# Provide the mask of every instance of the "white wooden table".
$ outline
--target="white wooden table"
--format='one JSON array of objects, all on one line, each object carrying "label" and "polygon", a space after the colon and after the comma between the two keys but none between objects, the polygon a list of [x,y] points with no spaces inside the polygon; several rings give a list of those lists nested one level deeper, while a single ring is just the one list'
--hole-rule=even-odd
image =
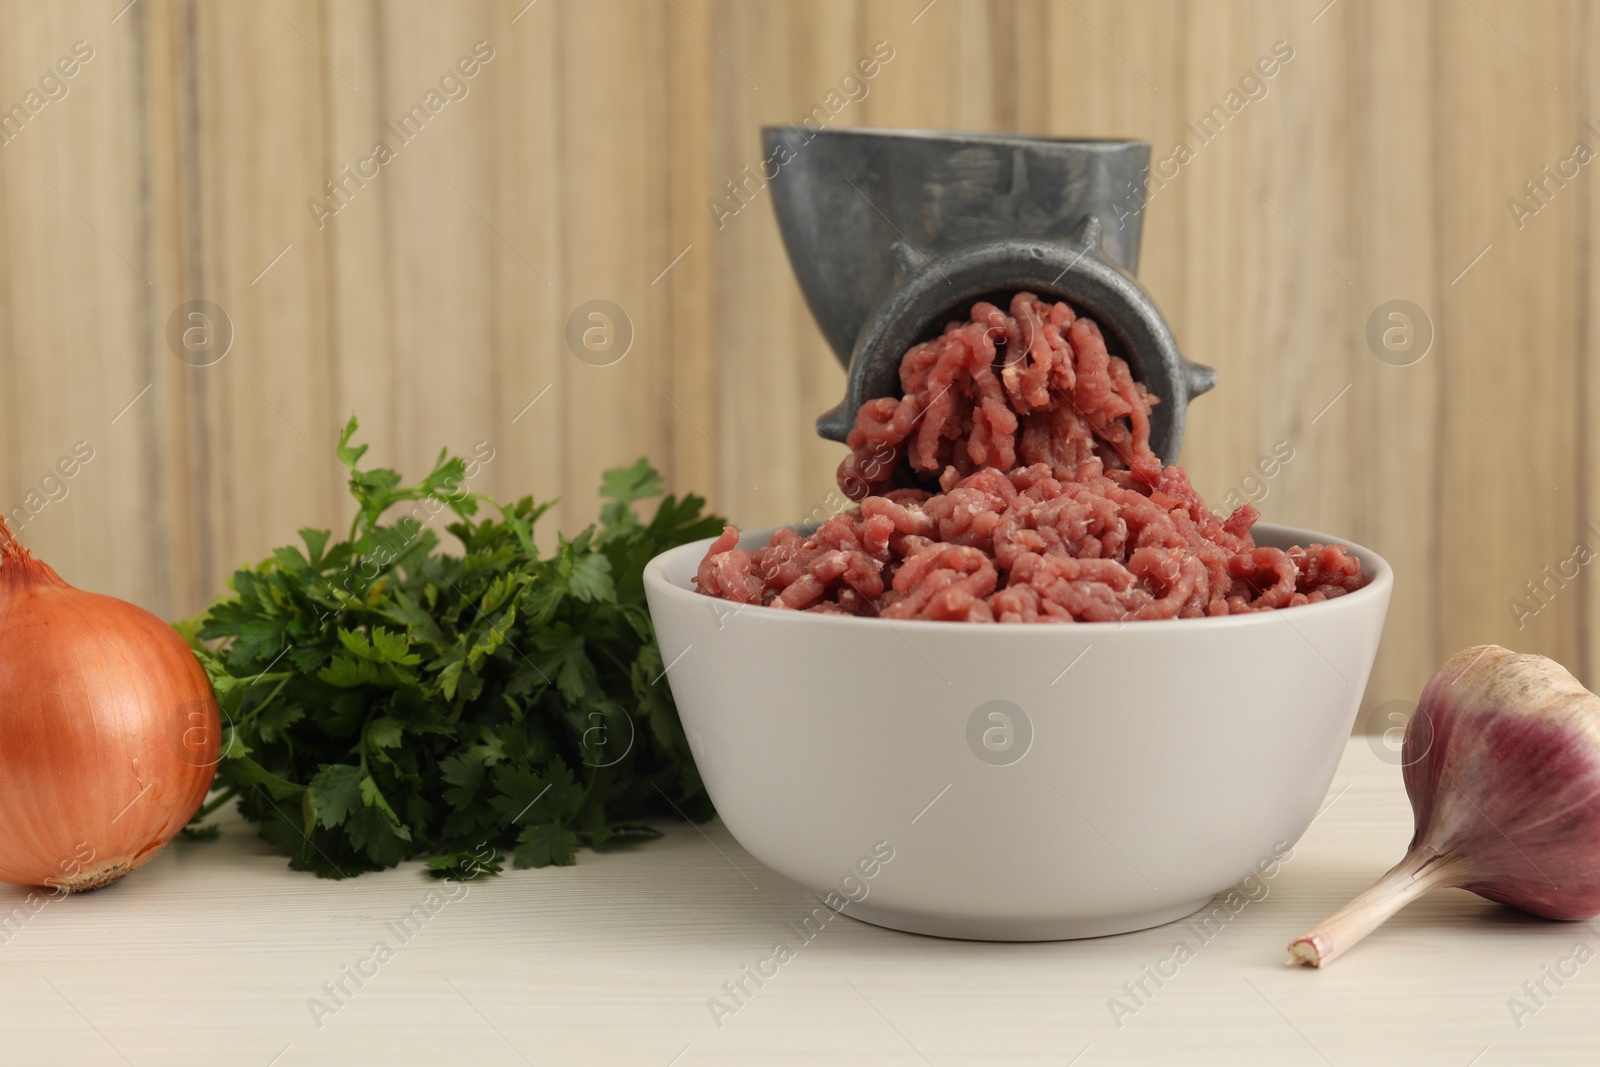
[{"label": "white wooden table", "polygon": [[[23,924],[6,927],[0,950],[0,1063],[93,1065],[514,1064],[933,1064],[1269,1063],[1274,1064],[1594,1064],[1600,1049],[1600,962],[1587,962],[1538,1006],[1522,990],[1582,943],[1600,951],[1596,928],[1534,920],[1459,891],[1443,891],[1412,906],[1325,972],[1286,967],[1285,943],[1369,883],[1403,853],[1412,825],[1398,770],[1359,739],[1352,740],[1324,811],[1275,878],[1207,943],[1181,924],[1091,941],[1027,944],[967,943],[900,934],[840,917],[805,943],[791,930],[816,904],[808,892],[754,862],[721,827],[666,826],[666,838],[609,854],[581,853],[578,866],[481,879],[400,940],[393,923],[439,888],[417,865],[337,883],[290,871],[241,824],[229,823],[218,842],[177,842],[135,876],[110,889],[50,904]],[[781,940],[795,956],[718,1027],[708,1006]],[[1138,1004],[1125,992],[1183,938],[1194,954]],[[382,940],[394,951],[359,988],[347,976]],[[0,914],[21,902],[23,891],[0,886]],[[350,993],[333,1002],[322,986],[342,979]],[[1537,1010],[1513,1018],[1511,997]],[[1134,1009],[1114,1021],[1111,997]]]}]

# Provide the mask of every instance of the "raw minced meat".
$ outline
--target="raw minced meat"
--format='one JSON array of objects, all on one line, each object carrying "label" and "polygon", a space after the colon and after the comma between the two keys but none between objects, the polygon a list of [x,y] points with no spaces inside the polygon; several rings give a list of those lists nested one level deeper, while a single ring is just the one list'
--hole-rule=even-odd
[{"label": "raw minced meat", "polygon": [[1247,503],[1222,522],[1212,515],[1182,469],[1162,466],[1149,448],[1149,412],[1156,399],[1134,380],[1124,360],[1109,353],[1097,326],[1068,308],[1020,292],[1005,313],[986,301],[974,305],[969,321],[949,324],[939,338],[911,348],[901,362],[902,399],[882,398],[862,405],[839,474],[840,486],[859,506],[826,520],[810,535],[781,528],[762,549],[740,550],[733,526],[712,544],[694,577],[698,590],[713,597],[780,608],[901,619],[1014,622],[1122,621],[1233,614],[1319,602],[1358,589],[1368,580],[1343,546],[1258,548],[1249,533],[1259,514]]},{"label": "raw minced meat", "polygon": [[839,486],[853,501],[890,487],[930,487],[950,467],[963,477],[987,466],[1004,471],[1043,462],[1060,478],[1072,478],[1085,459],[1099,457],[1107,468],[1130,468],[1136,456],[1149,455],[1149,414],[1157,399],[1133,377],[1124,359],[1111,355],[1095,322],[1076,315],[1065,301],[1049,304],[1026,292],[1013,297],[1009,315],[988,301],[974,304],[969,321],[948,323],[940,338],[911,347],[901,360],[900,375],[904,398],[876,398],[862,405],[846,442],[851,449],[838,471]]}]

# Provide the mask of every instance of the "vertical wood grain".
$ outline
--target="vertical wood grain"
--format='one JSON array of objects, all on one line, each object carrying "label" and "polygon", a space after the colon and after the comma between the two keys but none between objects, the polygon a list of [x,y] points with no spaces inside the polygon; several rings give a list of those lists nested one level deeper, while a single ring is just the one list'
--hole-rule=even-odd
[{"label": "vertical wood grain", "polygon": [[[1434,190],[1442,178],[1436,121],[1448,98],[1438,87],[1438,25],[1427,5],[1403,5],[1382,11],[1370,6],[1355,8],[1339,24],[1347,39],[1371,43],[1355,52],[1349,71],[1354,108],[1349,116],[1351,167],[1349,224],[1353,227],[1354,301],[1341,345],[1353,353],[1349,392],[1310,432],[1344,431],[1355,463],[1350,537],[1379,546],[1396,571],[1396,587],[1383,644],[1368,691],[1368,712],[1392,700],[1414,700],[1434,664],[1455,650],[1442,647],[1437,605],[1439,570],[1435,564],[1444,518],[1432,504],[1443,455],[1438,424],[1445,350],[1438,332],[1444,321],[1442,301],[1450,279],[1443,277]],[[1367,346],[1366,321],[1377,307],[1392,300],[1409,300],[1423,310],[1434,332],[1432,347],[1412,366],[1392,366],[1379,361]]]},{"label": "vertical wood grain", "polygon": [[[203,606],[234,568],[311,526],[345,526],[349,499],[330,460],[343,420],[358,412],[372,459],[418,475],[442,447],[496,449],[477,490],[562,498],[543,540],[592,519],[600,470],[649,454],[675,491],[699,491],[743,526],[796,519],[825,500],[842,449],[813,435],[812,420],[841,396],[844,376],[811,320],[785,259],[760,167],[760,125],[799,120],[881,39],[895,56],[832,123],[1147,138],[1158,161],[1184,140],[1196,156],[1149,199],[1141,273],[1188,354],[1219,369],[1219,389],[1194,403],[1182,458],[1198,487],[1218,505],[1281,440],[1296,454],[1266,485],[1263,516],[1363,541],[1396,565],[1397,591],[1366,707],[1414,695],[1435,664],[1460,646],[1488,640],[1559,657],[1589,682],[1600,681],[1600,606],[1591,574],[1545,582],[1581,539],[1599,551],[1596,469],[1596,183],[1586,167],[1519,224],[1506,205],[1583,138],[1597,149],[1596,3],[1559,0],[1531,18],[1509,0],[1457,3],[960,0],[672,1],[482,0],[456,5],[296,0],[219,5],[182,0],[38,5],[0,1],[0,106],[16,102],[80,39],[96,56],[0,153],[0,508],[23,503],[58,457],[86,439],[97,455],[21,535],[73,580],[181,617]],[[234,324],[233,350],[215,367],[190,367],[168,350],[168,317],[195,298],[220,303]],[[567,347],[567,316],[592,298],[621,305],[634,327],[630,353],[612,367],[586,364]],[[1410,367],[1382,363],[1368,347],[1368,317],[1394,298],[1417,303],[1434,329],[1431,351]],[[388,128],[482,40],[495,57],[407,143]],[[1295,52],[1254,99],[1203,145],[1189,128],[1282,40]],[[362,183],[345,177],[382,140],[395,157]],[[730,218],[713,210],[732,181],[747,202]]]},{"label": "vertical wood grain", "polygon": [[[563,431],[564,378],[574,360],[561,341],[566,309],[561,292],[563,273],[563,174],[553,163],[562,153],[560,106],[562,94],[561,7],[542,2],[526,9],[524,0],[509,0],[495,5],[486,32],[497,50],[497,69],[485,71],[478,88],[485,108],[492,111],[494,201],[486,207],[516,247],[495,237],[495,286],[486,310],[494,318],[493,354],[488,360],[496,415],[487,434],[496,453],[481,490],[507,500],[531,494],[543,500],[567,496],[561,457],[570,440]],[[538,533],[541,544],[552,545],[556,516]],[[477,361],[468,357],[459,372],[472,373]]]},{"label": "vertical wood grain", "polygon": [[1493,130],[1477,123],[1444,123],[1440,156],[1448,177],[1438,184],[1444,230],[1440,251],[1452,279],[1486,244],[1493,247],[1473,270],[1445,288],[1440,370],[1447,380],[1439,391],[1442,443],[1439,505],[1447,523],[1441,541],[1437,604],[1445,649],[1486,641],[1541,651],[1565,662],[1575,662],[1578,599],[1567,589],[1551,590],[1537,616],[1520,630],[1506,604],[1522,594],[1523,584],[1569,555],[1579,499],[1576,379],[1571,324],[1579,313],[1576,230],[1572,223],[1579,200],[1564,189],[1519,232],[1504,205],[1543,164],[1553,163],[1569,148],[1580,124],[1575,102],[1577,11],[1575,4],[1550,5],[1539,20],[1518,19],[1516,5],[1479,4],[1483,14],[1443,22],[1440,57],[1451,110],[1501,115]]}]

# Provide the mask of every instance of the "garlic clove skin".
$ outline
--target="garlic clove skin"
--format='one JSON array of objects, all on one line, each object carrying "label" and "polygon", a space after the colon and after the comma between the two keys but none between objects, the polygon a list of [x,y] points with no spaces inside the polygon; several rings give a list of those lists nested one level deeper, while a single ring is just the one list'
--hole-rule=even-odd
[{"label": "garlic clove skin", "polygon": [[1515,653],[1498,645],[1468,647],[1445,662],[1430,679],[1406,728],[1402,749],[1404,782],[1414,811],[1414,835],[1405,857],[1370,888],[1289,947],[1291,961],[1321,967],[1335,959],[1406,904],[1436,887],[1458,887],[1546,918],[1577,921],[1600,914],[1600,698],[1588,691],[1561,665],[1541,656]]},{"label": "garlic clove skin", "polygon": [[1442,665],[1425,688],[1402,747],[1405,784],[1415,812],[1416,830],[1412,844],[1464,859],[1464,869],[1450,884],[1549,919],[1586,919],[1600,913],[1600,698],[1589,692],[1560,664],[1541,656],[1516,653],[1494,644],[1465,649]]}]

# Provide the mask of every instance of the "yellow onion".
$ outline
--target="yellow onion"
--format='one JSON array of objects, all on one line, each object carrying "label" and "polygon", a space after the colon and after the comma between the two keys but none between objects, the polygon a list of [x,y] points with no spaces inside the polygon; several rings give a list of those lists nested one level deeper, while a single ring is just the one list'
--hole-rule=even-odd
[{"label": "yellow onion", "polygon": [[125,601],[75,589],[18,543],[0,517],[0,880],[76,892],[110,884],[146,862],[187,823],[208,792],[220,751],[220,715],[209,681],[184,639],[154,615]]}]

